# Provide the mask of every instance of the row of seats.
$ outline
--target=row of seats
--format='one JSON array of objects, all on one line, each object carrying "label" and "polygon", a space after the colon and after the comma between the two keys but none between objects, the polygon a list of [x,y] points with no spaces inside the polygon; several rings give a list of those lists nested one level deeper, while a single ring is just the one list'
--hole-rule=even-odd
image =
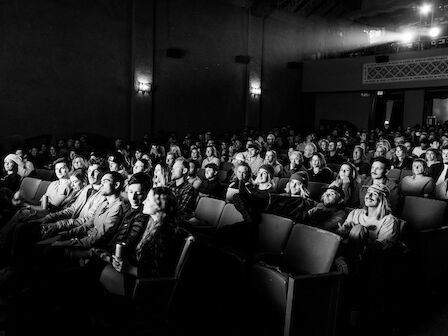
[{"label": "row of seats", "polygon": [[[258,229],[258,239],[255,247],[256,257],[252,259],[248,251],[243,251],[233,246],[217,246],[223,258],[228,260],[227,264],[233,265],[240,270],[240,276],[245,279],[251,279],[251,286],[257,302],[255,306],[266,312],[270,321],[275,321],[276,327],[291,333],[320,334],[324,329],[335,330],[337,321],[337,314],[342,293],[343,274],[336,272],[330,272],[341,238],[337,235],[327,231],[294,222],[290,219],[271,214],[262,213]],[[206,228],[212,231],[240,222],[244,219],[234,205],[221,200],[207,197],[201,197],[198,202],[194,218],[190,222],[194,230],[199,230]],[[319,300],[309,293],[319,294]],[[305,309],[307,314],[297,314]],[[307,295],[301,295],[305,287]],[[326,323],[316,323],[318,319]],[[249,269],[251,274],[246,273]]]},{"label": "row of seats", "polygon": [[32,205],[36,205],[40,204],[40,199],[45,193],[51,181],[44,180],[36,178],[26,177],[22,179],[21,184],[19,190],[21,198],[27,203]]},{"label": "row of seats", "polygon": [[386,176],[390,179],[398,183],[406,176],[412,176],[413,174],[412,170],[409,170],[391,169],[387,172]]}]

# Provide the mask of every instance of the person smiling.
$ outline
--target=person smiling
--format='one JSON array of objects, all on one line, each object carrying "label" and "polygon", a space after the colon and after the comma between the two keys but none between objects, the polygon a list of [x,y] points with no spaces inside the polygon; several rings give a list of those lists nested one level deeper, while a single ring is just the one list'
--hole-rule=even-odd
[{"label": "person smiling", "polygon": [[337,231],[343,238],[347,238],[360,244],[369,246],[374,245],[382,249],[388,248],[392,246],[397,242],[399,235],[399,227],[397,218],[392,215],[388,201],[389,195],[389,191],[386,185],[382,184],[373,184],[368,188],[364,198],[364,207],[360,209],[355,209],[349,213],[344,223]]},{"label": "person smiling", "polygon": [[388,189],[388,203],[389,203],[393,213],[394,213],[398,210],[401,198],[400,190],[397,184],[386,176],[386,174],[390,168],[390,162],[388,159],[381,157],[375,157],[372,163],[371,170],[371,176],[363,180],[361,189],[359,193],[359,197],[360,205],[364,206],[365,197],[368,188],[374,184],[381,184],[385,185]]}]

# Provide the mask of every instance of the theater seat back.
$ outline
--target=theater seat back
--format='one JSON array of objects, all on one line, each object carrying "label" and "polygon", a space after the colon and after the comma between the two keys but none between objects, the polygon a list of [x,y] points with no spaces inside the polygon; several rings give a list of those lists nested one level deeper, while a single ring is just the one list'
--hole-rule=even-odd
[{"label": "theater seat back", "polygon": [[213,226],[217,226],[222,212],[225,205],[226,205],[225,201],[212,198],[208,197],[201,197],[196,208],[195,217],[202,222],[208,225]]},{"label": "theater seat back", "polygon": [[418,231],[427,229],[438,228],[444,225],[447,204],[445,201],[414,196],[405,196],[404,203],[400,218],[406,221],[412,229]]},{"label": "theater seat back", "polygon": [[263,213],[261,216],[261,221],[259,225],[258,250],[260,252],[277,253],[277,254],[282,252],[288,238],[290,232],[294,222],[290,219],[275,215]]},{"label": "theater seat back", "polygon": [[236,209],[234,205],[230,203],[227,203],[224,207],[220,217],[218,227],[221,227],[234,224],[243,221],[243,217],[240,212]]},{"label": "theater seat back", "polygon": [[284,262],[288,271],[297,274],[319,274],[329,272],[339,245],[341,238],[337,235],[330,232],[313,227],[301,224],[297,224],[293,227],[284,251]]},{"label": "theater seat back", "polygon": [[46,193],[47,189],[51,182],[52,181],[48,181],[42,180],[39,185],[36,193],[35,198],[36,200],[40,200],[42,196]]},{"label": "theater seat back", "polygon": [[26,177],[22,180],[19,190],[20,190],[20,194],[23,199],[28,202],[35,202],[36,198],[36,195],[40,184],[42,180],[36,178]]}]

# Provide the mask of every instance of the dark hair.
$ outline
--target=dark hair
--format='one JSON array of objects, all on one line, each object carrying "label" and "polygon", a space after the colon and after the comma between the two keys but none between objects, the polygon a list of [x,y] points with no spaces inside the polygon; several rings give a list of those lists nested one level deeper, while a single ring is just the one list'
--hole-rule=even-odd
[{"label": "dark hair", "polygon": [[384,164],[385,166],[385,170],[388,171],[390,169],[391,165],[390,161],[384,157],[377,157],[373,159],[372,164],[377,161]]},{"label": "dark hair", "polygon": [[66,158],[59,158],[57,159],[53,162],[54,167],[55,165],[56,167],[56,164],[60,163],[64,163],[68,168],[68,162]]},{"label": "dark hair", "polygon": [[195,165],[195,170],[196,170],[200,167],[200,163],[196,160],[193,159],[189,159],[188,162],[189,164],[192,163]]},{"label": "dark hair", "polygon": [[135,166],[135,163],[139,161],[143,163],[144,166],[144,170],[147,170],[149,167],[149,161],[143,158],[139,158],[141,159],[136,159],[136,161],[134,163]]},{"label": "dark hair", "polygon": [[124,179],[123,175],[115,171],[109,171],[103,174],[103,176],[109,173],[112,177],[114,185],[115,183],[119,183],[119,187],[116,189],[116,193],[118,193],[119,194],[123,188],[124,184]]},{"label": "dark hair", "polygon": [[146,173],[140,172],[139,173],[133,174],[129,180],[128,183],[128,185],[137,184],[141,184],[142,186],[143,192],[147,193],[151,187],[152,186],[152,182],[150,177]]},{"label": "dark hair", "polygon": [[169,187],[156,187],[151,190],[155,196],[160,196],[158,200],[155,200],[155,202],[160,209],[165,212],[165,217],[160,225],[166,225],[175,226],[177,222],[177,201],[176,197]]}]

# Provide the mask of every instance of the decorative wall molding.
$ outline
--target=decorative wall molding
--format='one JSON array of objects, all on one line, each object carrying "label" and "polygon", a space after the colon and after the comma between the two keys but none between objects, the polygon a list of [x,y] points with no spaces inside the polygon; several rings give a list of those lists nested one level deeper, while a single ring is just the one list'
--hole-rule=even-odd
[{"label": "decorative wall molding", "polygon": [[448,56],[436,56],[438,57],[419,58],[394,61],[383,63],[367,63],[363,65],[363,84],[388,83],[409,81],[432,80],[448,79]]}]

